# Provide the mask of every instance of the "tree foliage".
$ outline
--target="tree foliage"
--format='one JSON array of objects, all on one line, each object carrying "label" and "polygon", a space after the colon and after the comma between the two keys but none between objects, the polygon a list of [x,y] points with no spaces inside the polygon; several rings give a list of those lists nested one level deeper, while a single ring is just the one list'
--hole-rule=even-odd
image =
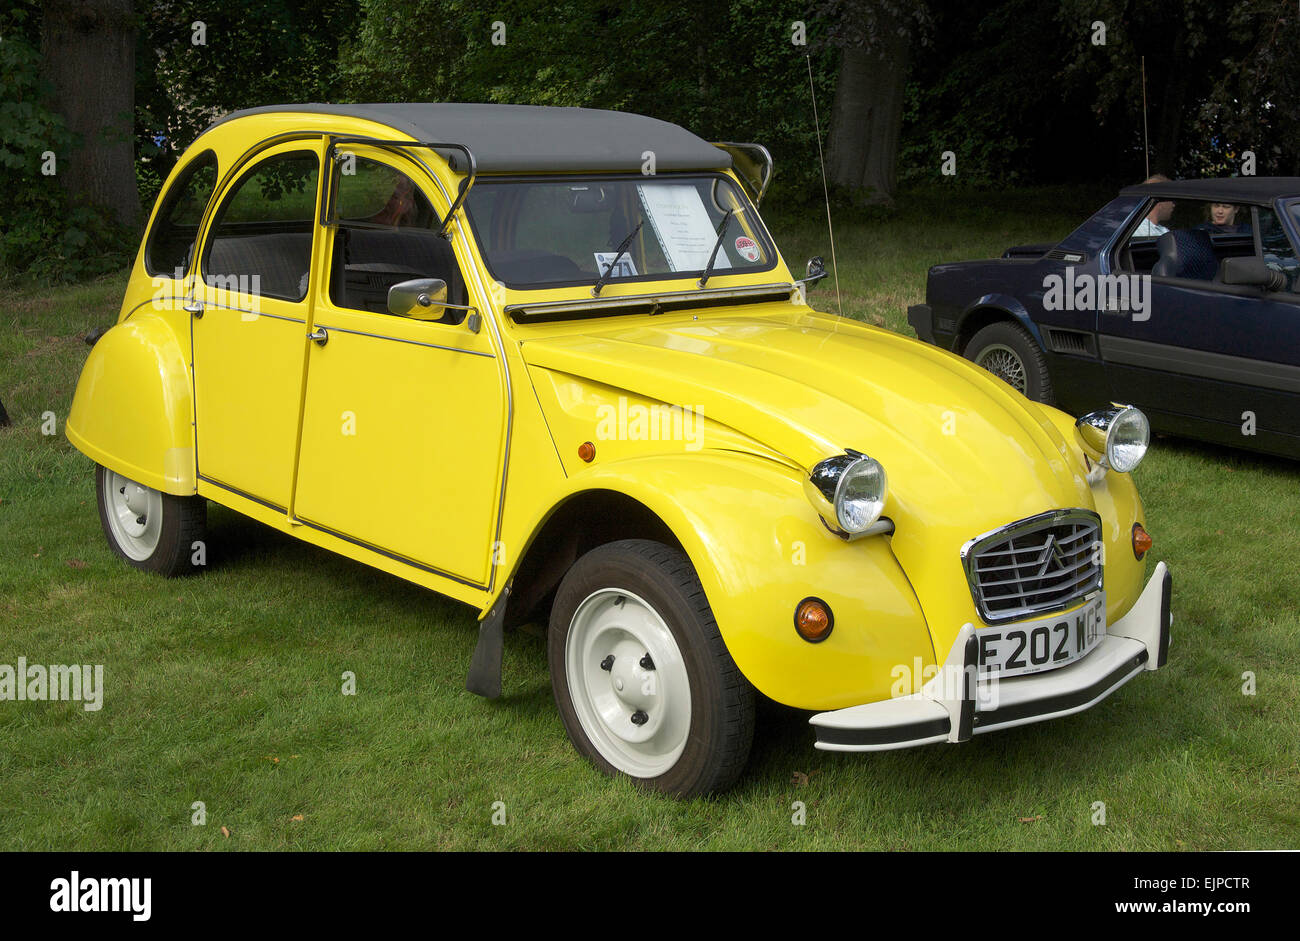
[{"label": "tree foliage", "polygon": [[[844,56],[890,49],[906,84],[875,102],[901,108],[900,120],[882,126],[897,142],[897,157],[856,176],[949,186],[998,186],[1076,181],[1105,183],[1138,180],[1145,174],[1141,61],[1145,55],[1151,169],[1190,176],[1240,172],[1242,151],[1255,153],[1258,173],[1295,173],[1300,159],[1300,115],[1293,106],[1300,83],[1300,16],[1293,0],[1060,0],[969,0],[960,4],[881,0],[664,0],[655,4],[608,0],[503,0],[488,6],[469,0],[137,0],[136,177],[147,209],[178,155],[214,118],[237,108],[301,101],[481,101],[594,107],[636,111],[686,126],[707,139],[762,141],[773,153],[778,169],[769,199],[787,207],[821,199],[821,179],[809,81],[811,71],[825,143],[835,121],[852,133],[872,100],[868,81],[845,108],[835,103]],[[93,209],[72,208],[40,168],[39,154],[68,144],[66,124],[42,96],[37,50],[41,7],[33,0],[14,0],[0,19],[0,160],[10,184],[0,195],[0,276],[78,277],[122,262],[140,235],[117,232]],[[955,156],[956,176],[941,175],[943,154]],[[1105,24],[1105,44],[1097,43],[1096,23]]]},{"label": "tree foliage", "polygon": [[6,183],[0,192],[0,279],[77,280],[119,268],[127,262],[132,236],[112,221],[107,211],[89,205],[74,205],[57,179],[58,155],[69,153],[75,140],[63,118],[48,106],[41,77],[41,56],[39,50],[39,12],[35,3],[18,3],[0,17],[0,134],[0,162]]}]

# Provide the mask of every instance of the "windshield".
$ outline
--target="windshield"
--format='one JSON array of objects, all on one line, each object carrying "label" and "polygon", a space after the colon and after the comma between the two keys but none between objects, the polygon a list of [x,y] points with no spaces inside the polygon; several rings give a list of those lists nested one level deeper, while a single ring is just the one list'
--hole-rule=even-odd
[{"label": "windshield", "polygon": [[775,265],[775,254],[748,201],[733,182],[721,175],[678,176],[527,180],[479,180],[472,189],[465,204],[484,259],[494,277],[512,288],[593,284],[605,274],[605,284],[701,275],[709,262],[724,216],[732,212],[713,265],[713,276],[767,270]]}]

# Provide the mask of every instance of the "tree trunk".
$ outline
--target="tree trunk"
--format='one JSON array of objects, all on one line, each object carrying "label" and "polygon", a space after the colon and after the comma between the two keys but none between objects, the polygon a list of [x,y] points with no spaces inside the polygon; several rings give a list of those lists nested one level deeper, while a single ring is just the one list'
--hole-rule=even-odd
[{"label": "tree trunk", "polygon": [[832,111],[827,154],[828,176],[832,184],[848,189],[857,201],[869,204],[893,204],[896,183],[896,166],[909,47],[908,39],[891,30],[886,32],[882,46],[873,53],[853,46],[843,49]]},{"label": "tree trunk", "polygon": [[1175,177],[1188,83],[1187,69],[1181,64],[1185,45],[1184,30],[1180,27],[1175,34],[1172,52],[1164,72],[1165,81],[1156,118],[1155,134],[1152,143],[1152,171]]},{"label": "tree trunk", "polygon": [[70,153],[56,153],[56,174],[73,199],[82,199],[108,209],[121,224],[134,227],[139,221],[140,205],[134,170],[134,117],[135,27],[131,0],[45,0],[42,27],[42,73],[53,89],[54,106],[77,138]]}]

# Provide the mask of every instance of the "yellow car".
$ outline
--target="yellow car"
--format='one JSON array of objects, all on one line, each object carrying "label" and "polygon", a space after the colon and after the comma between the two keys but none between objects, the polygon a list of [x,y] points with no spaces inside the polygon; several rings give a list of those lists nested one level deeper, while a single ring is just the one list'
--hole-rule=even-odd
[{"label": "yellow car", "polygon": [[215,123],[181,156],[154,209],[117,322],[93,346],[76,391],[66,435],[94,463],[102,529],[127,563],[171,576],[195,568],[209,499],[304,540],[475,606],[481,622],[467,687],[490,698],[499,695],[504,629],[548,617],[548,658],[556,701],[571,740],[597,767],[680,797],[721,790],[738,779],[752,744],[756,693],[812,714],[817,748],[863,752],[970,739],[971,735],[1079,712],[1167,657],[1170,579],[1162,562],[1146,580],[1144,511],[1129,474],[1148,448],[1146,418],[1122,405],[1075,421],[954,355],[887,331],[812,310],[806,301],[809,280],[794,278],[755,210],[772,172],[761,146],[708,143],[679,127],[633,114],[578,109],[466,104],[281,105],[238,112]]}]

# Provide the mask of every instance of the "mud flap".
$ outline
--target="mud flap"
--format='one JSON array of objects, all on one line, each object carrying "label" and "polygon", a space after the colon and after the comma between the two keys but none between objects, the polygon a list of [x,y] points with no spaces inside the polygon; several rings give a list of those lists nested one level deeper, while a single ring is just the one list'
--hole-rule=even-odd
[{"label": "mud flap", "polygon": [[479,636],[471,661],[466,687],[469,692],[492,699],[499,698],[501,694],[502,680],[504,617],[511,586],[506,586],[493,606],[479,623]]}]

